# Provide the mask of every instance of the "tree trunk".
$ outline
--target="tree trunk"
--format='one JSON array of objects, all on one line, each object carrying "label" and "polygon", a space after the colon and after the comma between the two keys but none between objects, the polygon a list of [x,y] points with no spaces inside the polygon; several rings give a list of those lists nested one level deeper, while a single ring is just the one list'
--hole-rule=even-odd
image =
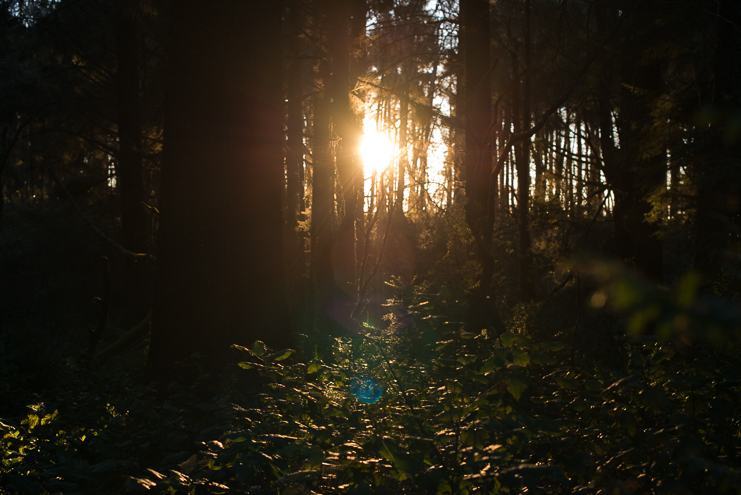
[{"label": "tree trunk", "polygon": [[[597,111],[600,124],[600,140],[606,178],[614,196],[613,218],[615,235],[616,255],[635,267],[646,276],[658,282],[662,281],[663,261],[663,245],[658,236],[658,224],[647,220],[652,208],[650,196],[665,185],[666,175],[666,145],[664,137],[656,134],[657,123],[653,121],[652,106],[659,93],[661,85],[660,64],[654,63],[644,66],[637,66],[627,71],[622,78],[625,82],[619,93],[619,109],[615,123],[611,116],[613,104],[609,89],[604,81],[598,86]],[[614,126],[618,128],[620,147],[616,146],[613,131]]]},{"label": "tree trunk", "polygon": [[578,222],[583,218],[584,180],[584,152],[582,134],[582,122],[580,116],[576,115],[575,123],[576,127],[576,137],[577,153],[575,167],[575,175],[576,179],[575,184],[575,202],[574,206],[575,210],[575,216]]},{"label": "tree trunk", "polygon": [[[553,169],[554,169],[554,199],[561,205],[565,205],[562,196],[562,187],[564,171],[564,162],[566,150],[565,144],[564,144],[559,133],[555,133],[554,138],[554,153],[555,153]],[[566,120],[566,126],[567,128],[565,132],[568,133],[568,120]]]},{"label": "tree trunk", "polygon": [[[3,214],[5,201],[4,194],[3,173],[10,159],[13,149],[20,138],[24,129],[31,121],[26,119],[23,123],[16,124],[16,119],[15,112],[12,112],[8,115],[7,120],[4,124],[0,152],[0,229],[2,229],[3,221]],[[11,137],[11,127],[16,126]]]},{"label": "tree trunk", "polygon": [[118,125],[119,151],[117,159],[117,187],[120,192],[123,245],[133,253],[145,252],[149,229],[146,212],[144,205],[143,170],[142,133],[139,112],[139,58],[136,26],[137,2],[122,2],[118,8],[116,23],[116,50],[118,66],[117,81]]},{"label": "tree trunk", "polygon": [[160,213],[160,276],[157,286],[148,368],[149,379],[164,381],[176,377],[175,363],[197,353],[207,356],[212,369],[217,372],[231,344],[251,345],[258,338],[277,349],[292,345],[290,326],[287,319],[283,259],[281,196],[284,184],[282,170],[282,104],[280,46],[281,6],[269,0],[247,2],[182,0],[172,12]]},{"label": "tree trunk", "polygon": [[491,179],[492,159],[490,126],[491,122],[491,64],[489,20],[490,16],[490,6],[488,0],[461,0],[460,7],[462,22],[463,44],[465,48],[465,135],[466,140],[464,161],[466,192],[465,217],[474,238],[476,255],[481,265],[481,274],[478,287],[472,295],[467,324],[472,331],[479,331],[489,320],[498,334],[504,332],[504,325],[498,312],[491,282],[494,274],[494,258],[492,254],[492,221],[489,217],[489,184]]},{"label": "tree trunk", "polygon": [[298,227],[303,214],[301,205],[304,195],[303,169],[304,165],[304,147],[303,138],[304,134],[303,95],[303,87],[302,80],[305,65],[301,57],[300,27],[303,20],[300,9],[295,6],[291,8],[286,30],[289,34],[288,53],[289,60],[288,71],[287,92],[288,102],[286,156],[286,216],[285,220],[287,236],[286,257],[288,282],[290,287],[294,288],[305,271],[304,240],[304,232]]},{"label": "tree trunk", "polygon": [[[118,129],[119,150],[116,167],[117,181],[121,207],[121,227],[124,247],[134,253],[146,252],[149,239],[150,227],[144,203],[146,199],[144,189],[142,131],[139,110],[140,73],[137,29],[138,1],[123,1],[118,5],[115,34],[118,67],[117,78]],[[140,260],[126,259],[124,287],[125,297],[125,325],[130,326],[141,320],[150,310],[151,283],[147,281],[146,268]]]},{"label": "tree trunk", "polygon": [[712,102],[721,112],[727,112],[730,108],[736,117],[731,117],[725,122],[714,122],[706,137],[709,144],[709,156],[696,169],[693,179],[697,186],[696,209],[694,221],[695,249],[693,264],[703,275],[705,280],[732,279],[733,275],[724,275],[724,269],[733,258],[728,249],[739,241],[738,227],[741,223],[741,173],[737,164],[740,145],[738,138],[733,142],[727,139],[729,129],[737,125],[738,108],[741,103],[741,58],[738,51],[741,46],[741,34],[737,31],[741,21],[741,5],[733,0],[719,0],[718,5],[717,36],[717,46],[714,58],[714,80]]},{"label": "tree trunk", "polygon": [[[324,307],[330,303],[333,295],[336,291],[332,265],[332,252],[335,236],[335,210],[334,163],[331,155],[329,130],[330,126],[330,116],[327,90],[322,90],[314,97],[312,155],[311,259],[311,272],[318,300],[318,308],[320,317]],[[325,81],[330,77],[326,59],[319,63],[319,78]]]},{"label": "tree trunk", "polygon": [[[404,77],[407,73],[406,68],[406,64],[403,64],[402,73],[402,80],[400,86],[401,94],[399,98],[399,147],[400,153],[398,161],[398,170],[396,194],[396,214],[403,216],[404,195],[406,184],[406,177],[408,170],[408,140],[407,133],[408,129],[409,99],[408,91]],[[411,197],[410,199],[410,207],[411,205]]]},{"label": "tree trunk", "polygon": [[[530,199],[530,140],[526,139],[515,144],[515,156],[518,185],[517,193],[518,199],[519,266],[520,278],[520,297],[523,302],[529,302],[535,299],[535,282],[533,274],[533,265],[529,219]],[[514,133],[521,133],[530,128],[530,18],[529,0],[525,0],[525,31],[524,35],[525,49],[525,67],[521,83],[520,78],[520,66],[516,56],[513,65],[514,88],[513,97]]]},{"label": "tree trunk", "polygon": [[[331,319],[347,330],[353,326],[350,318],[356,293],[357,237],[356,223],[359,200],[362,190],[362,165],[358,151],[360,142],[361,128],[351,106],[350,93],[354,87],[357,76],[353,68],[353,56],[356,38],[364,35],[365,19],[364,9],[359,9],[356,2],[327,0],[322,3],[328,38],[328,73],[325,77],[325,90],[327,94],[332,128],[338,138],[335,157],[341,202],[337,205],[341,215],[336,237],[331,240],[331,247],[327,246],[331,260],[331,281],[325,273],[319,303],[326,313],[331,305]],[[356,26],[360,21],[362,28]]]}]

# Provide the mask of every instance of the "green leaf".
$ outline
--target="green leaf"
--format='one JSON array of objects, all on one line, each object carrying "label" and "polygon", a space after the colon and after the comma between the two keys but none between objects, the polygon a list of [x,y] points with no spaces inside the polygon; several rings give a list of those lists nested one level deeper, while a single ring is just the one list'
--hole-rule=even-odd
[{"label": "green leaf", "polygon": [[501,335],[500,336],[500,341],[503,347],[511,347],[515,342],[515,334],[514,334],[510,332],[507,332]]},{"label": "green leaf", "polygon": [[508,378],[504,380],[507,387],[508,392],[516,399],[514,400],[519,400],[522,395],[527,388],[527,384],[524,382],[516,378]]},{"label": "green leaf", "polygon": [[392,462],[394,466],[402,475],[397,478],[400,482],[407,478],[411,478],[423,471],[425,467],[424,458],[424,454],[420,453],[411,454],[398,446],[394,440],[389,437],[384,437],[381,441],[379,450],[383,457]]},{"label": "green leaf", "polygon": [[511,355],[511,359],[508,359],[514,364],[520,366],[525,366],[530,362],[530,358],[527,352],[523,350],[517,349],[512,349],[509,354]]},{"label": "green leaf", "polygon": [[560,466],[548,465],[521,464],[521,465],[502,470],[502,474],[509,475],[513,475],[519,477],[524,485],[529,488],[536,487],[545,480],[565,485],[567,485],[569,481]]},{"label": "green leaf", "polygon": [[573,391],[579,389],[579,383],[577,380],[557,377],[555,377],[556,383],[561,387],[567,390]]},{"label": "green leaf", "polygon": [[33,414],[29,414],[27,420],[22,421],[22,424],[26,424],[28,425],[28,429],[29,431],[35,428],[39,423],[39,419],[38,415]]},{"label": "green leaf", "polygon": [[497,360],[493,357],[490,357],[490,358],[483,362],[480,371],[479,369],[479,374],[485,374],[490,372],[494,370],[496,366],[495,361]]},{"label": "green leaf", "polygon": [[615,391],[626,388],[626,387],[642,389],[644,387],[640,381],[640,375],[636,373],[634,374],[623,378],[616,381],[606,388],[605,392],[611,390]]},{"label": "green leaf", "polygon": [[450,484],[448,480],[447,479],[443,479],[438,485],[436,493],[436,495],[451,495],[452,493],[452,489]]},{"label": "green leaf", "polygon": [[252,363],[244,362],[239,362],[238,365],[242,368],[248,370],[254,368],[254,366]]},{"label": "green leaf", "polygon": [[344,411],[341,409],[335,406],[328,405],[324,410],[323,413],[324,413],[324,417],[328,417],[339,416],[344,417],[345,415]]},{"label": "green leaf", "polygon": [[316,373],[321,370],[322,366],[321,363],[315,362],[313,362],[309,364],[307,371],[308,374],[312,374]]},{"label": "green leaf", "polygon": [[461,356],[457,357],[458,362],[459,362],[464,365],[467,365],[476,361],[477,357],[476,355],[466,354]]},{"label": "green leaf", "polygon": [[469,410],[467,407],[466,409],[459,407],[454,407],[449,410],[443,411],[435,416],[440,421],[452,422],[459,421]]},{"label": "green leaf", "polygon": [[265,344],[261,341],[259,340],[255,341],[255,342],[253,346],[252,353],[256,356],[260,357],[266,353],[266,349]]},{"label": "green leaf", "polygon": [[554,352],[562,350],[565,346],[565,344],[560,342],[544,342],[539,345],[540,349],[550,351],[554,351]]},{"label": "green leaf", "polygon": [[464,430],[461,434],[461,440],[464,445],[474,447],[477,449],[482,449],[487,445],[488,439],[487,431],[483,429],[477,428],[471,428]]},{"label": "green leaf", "polygon": [[146,478],[141,478],[129,477],[124,486],[127,491],[148,491],[153,488],[156,487],[156,483]]},{"label": "green leaf", "polygon": [[540,365],[550,365],[556,363],[556,359],[549,355],[541,352],[536,352],[538,353],[533,353],[531,357],[533,362]]},{"label": "green leaf", "polygon": [[281,361],[287,358],[293,354],[295,350],[287,349],[285,350],[279,351],[275,353],[268,356],[268,359],[274,361]]},{"label": "green leaf", "polygon": [[321,447],[314,445],[309,446],[304,446],[304,456],[309,466],[317,467],[321,467],[321,465],[324,460],[324,453]]},{"label": "green leaf", "polygon": [[533,341],[527,337],[523,335],[519,334],[515,334],[511,332],[507,332],[500,336],[500,341],[503,347],[511,347],[516,344],[520,347],[524,349],[530,349],[536,347]]}]

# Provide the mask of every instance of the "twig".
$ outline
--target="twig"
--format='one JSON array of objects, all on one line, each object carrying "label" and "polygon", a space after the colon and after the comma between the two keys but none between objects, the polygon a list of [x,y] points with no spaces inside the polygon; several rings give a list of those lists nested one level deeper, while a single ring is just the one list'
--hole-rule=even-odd
[{"label": "twig", "polygon": [[362,311],[360,309],[362,302],[367,294],[367,288],[370,283],[377,274],[383,259],[383,256],[394,218],[394,215],[397,201],[391,203],[389,210],[388,221],[382,242],[379,251],[378,259],[373,270],[367,279],[363,283],[359,291],[358,298],[355,308],[351,314],[351,318],[357,318]]},{"label": "twig", "polygon": [[500,155],[498,160],[491,173],[492,178],[498,176],[502,169],[505,161],[510,149],[515,143],[528,140],[542,129],[556,111],[560,109],[578,86],[581,80],[591,66],[598,58],[602,53],[608,42],[618,33],[623,21],[625,17],[623,17],[615,28],[605,39],[602,44],[588,59],[570,85],[554,104],[543,113],[539,121],[528,130],[521,133],[510,133],[505,145],[500,151]]}]

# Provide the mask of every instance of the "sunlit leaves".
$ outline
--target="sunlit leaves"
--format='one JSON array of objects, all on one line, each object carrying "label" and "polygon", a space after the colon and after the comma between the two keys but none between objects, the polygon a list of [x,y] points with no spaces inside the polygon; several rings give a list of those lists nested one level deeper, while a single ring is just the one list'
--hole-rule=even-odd
[{"label": "sunlit leaves", "polygon": [[392,462],[394,467],[398,472],[397,480],[401,481],[413,477],[423,471],[425,466],[424,461],[424,454],[420,453],[412,453],[400,447],[392,437],[385,437],[379,440],[379,451],[383,457]]},{"label": "sunlit leaves", "polygon": [[252,349],[252,353],[256,356],[260,357],[264,355],[266,352],[266,348],[265,344],[261,341],[257,340],[254,344]]},{"label": "sunlit leaves", "polygon": [[527,383],[517,378],[508,378],[504,380],[507,386],[507,390],[515,399],[518,401],[527,388]]},{"label": "sunlit leaves", "polygon": [[[301,363],[290,350],[268,350],[262,343],[234,349],[248,357],[239,365],[261,375],[262,393],[241,404],[227,396],[218,405],[190,403],[162,408],[153,401],[139,401],[134,408],[106,400],[96,415],[97,426],[58,436],[63,424],[40,407],[31,410],[20,427],[1,423],[3,467],[12,474],[35,473],[34,455],[58,441],[64,452],[101,447],[115,430],[122,432],[116,447],[132,437],[150,447],[174,436],[189,410],[198,420],[199,450],[191,452],[188,442],[140,463],[152,469],[129,467],[113,455],[80,468],[61,463],[45,470],[44,479],[58,478],[58,483],[74,483],[75,476],[131,476],[126,487],[166,493],[248,491],[259,484],[261,492],[311,490],[317,493],[505,493],[575,493],[627,486],[623,480],[642,480],[642,489],[679,483],[703,494],[708,487],[725,486],[731,494],[741,479],[735,464],[727,459],[741,447],[735,418],[741,416],[741,373],[728,355],[699,354],[703,359],[689,357],[673,344],[646,335],[641,341],[618,340],[618,351],[624,354],[624,366],[614,370],[595,362],[573,366],[570,346],[560,342],[544,343],[529,335],[508,332],[499,339],[490,335],[460,332],[460,324],[442,324],[443,317],[423,329],[410,328],[406,334],[371,339],[338,337],[329,357],[314,351],[312,360]],[[384,387],[383,397],[372,405],[356,399],[360,377],[370,377]],[[418,311],[431,311],[427,293],[414,304]],[[167,433],[144,433],[131,418]]]},{"label": "sunlit leaves", "polygon": [[275,353],[267,357],[267,360],[274,361],[282,361],[286,359],[294,353],[296,351],[294,351],[290,349],[285,349],[287,350],[282,350]]}]

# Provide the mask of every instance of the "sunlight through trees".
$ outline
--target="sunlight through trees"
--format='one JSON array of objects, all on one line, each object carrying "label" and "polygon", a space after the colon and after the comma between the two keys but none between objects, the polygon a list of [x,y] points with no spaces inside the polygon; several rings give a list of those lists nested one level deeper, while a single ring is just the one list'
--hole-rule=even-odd
[{"label": "sunlight through trees", "polygon": [[741,361],[741,2],[735,0],[40,0],[0,0],[0,494],[93,493],[490,495],[513,494],[740,494]]}]

